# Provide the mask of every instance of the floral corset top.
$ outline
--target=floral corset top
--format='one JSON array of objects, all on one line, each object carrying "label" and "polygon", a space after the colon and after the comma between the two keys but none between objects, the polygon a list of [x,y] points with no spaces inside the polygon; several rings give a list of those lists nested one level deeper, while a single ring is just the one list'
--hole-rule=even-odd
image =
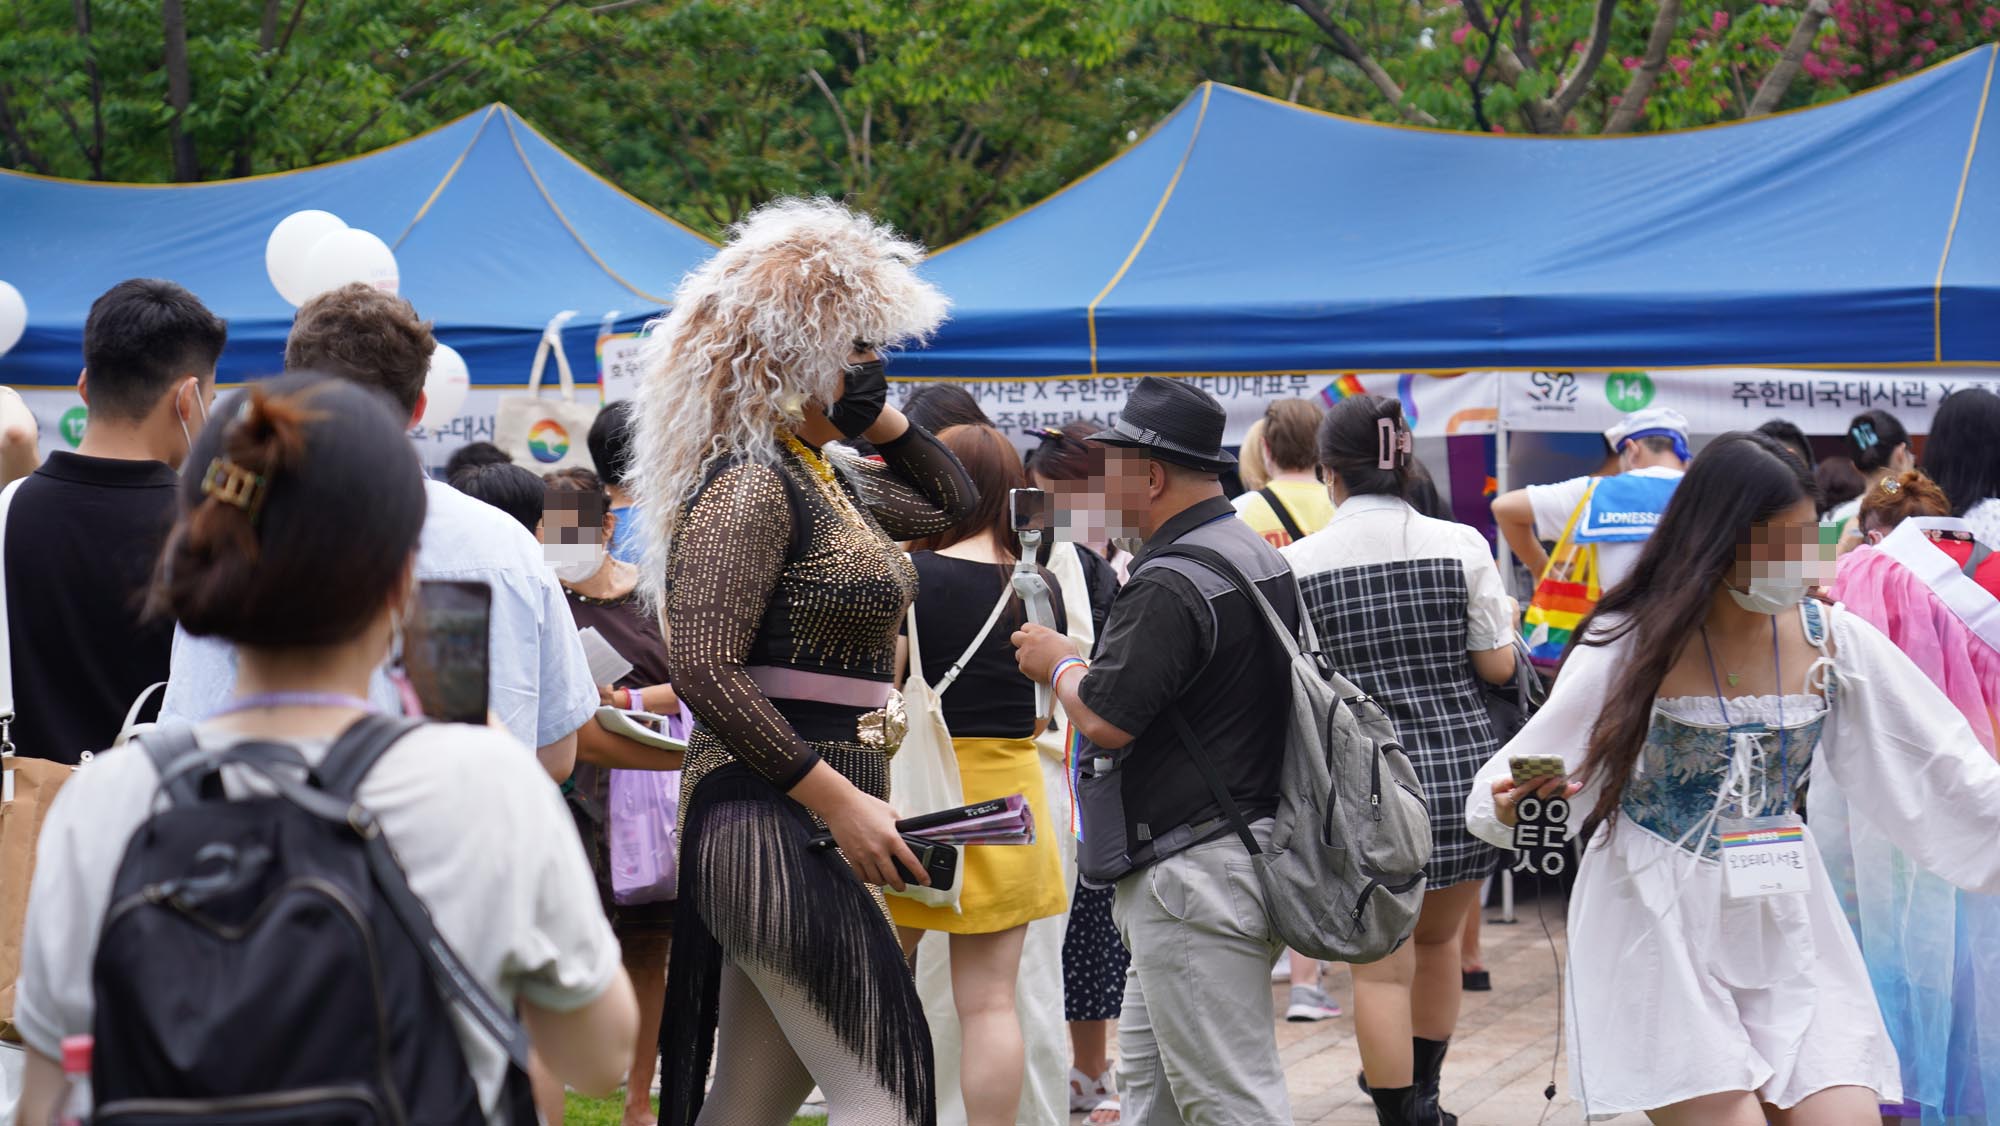
[{"label": "floral corset top", "polygon": [[1727,701],[1727,717],[1715,696],[1679,697],[1658,700],[1637,766],[1620,802],[1621,815],[1662,838],[1705,857],[1714,857],[1720,849],[1714,821],[1721,817],[1759,817],[1791,812],[1811,761],[1826,714],[1826,702],[1814,693],[1734,698]]}]

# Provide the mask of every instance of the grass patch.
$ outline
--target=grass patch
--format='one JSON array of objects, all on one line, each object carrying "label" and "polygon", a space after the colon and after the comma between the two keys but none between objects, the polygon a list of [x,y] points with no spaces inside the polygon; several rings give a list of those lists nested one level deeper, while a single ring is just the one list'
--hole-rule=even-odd
[{"label": "grass patch", "polygon": [[[622,1126],[623,1094],[599,1099],[586,1098],[571,1092],[566,1099],[565,1126]],[[794,1118],[792,1126],[823,1126],[826,1120],[822,1118]],[[654,1106],[657,1112],[657,1099]]]}]

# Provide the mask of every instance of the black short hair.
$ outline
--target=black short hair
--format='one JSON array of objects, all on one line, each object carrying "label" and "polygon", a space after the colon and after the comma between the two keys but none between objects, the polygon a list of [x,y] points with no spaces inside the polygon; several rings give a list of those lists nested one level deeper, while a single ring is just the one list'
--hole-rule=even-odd
[{"label": "black short hair", "polygon": [[526,468],[506,461],[468,466],[450,476],[448,483],[460,492],[501,510],[521,523],[532,535],[542,520],[546,488],[542,479]]},{"label": "black short hair", "polygon": [[955,425],[977,425],[990,427],[994,425],[981,408],[972,394],[957,384],[937,383],[916,387],[904,399],[901,409],[909,421],[935,434]]},{"label": "black short hair", "polygon": [[190,375],[210,376],[226,344],[227,326],[187,289],[167,280],[134,278],[114,285],[93,303],[85,323],[83,346],[90,410],[103,417],[134,421],[145,418],[180,379]]},{"label": "black short hair", "polygon": [[444,477],[448,481],[464,469],[475,466],[491,464],[507,464],[512,462],[512,456],[491,442],[477,441],[463,446],[451,454],[444,467]]},{"label": "black short hair", "polygon": [[588,433],[587,444],[598,477],[603,484],[622,487],[630,476],[634,430],[633,415],[634,405],[630,400],[621,400],[608,405],[599,412]]},{"label": "black short hair", "polygon": [[[240,645],[269,648],[310,648],[349,640],[373,622],[407,577],[427,511],[421,466],[405,434],[406,422],[380,394],[338,379],[305,373],[266,380],[218,405],[211,421],[196,438],[178,487],[179,517],[163,551],[150,604],[154,614],[174,620],[194,636],[213,636]],[[247,497],[206,485],[211,471],[236,483],[252,482]]]}]

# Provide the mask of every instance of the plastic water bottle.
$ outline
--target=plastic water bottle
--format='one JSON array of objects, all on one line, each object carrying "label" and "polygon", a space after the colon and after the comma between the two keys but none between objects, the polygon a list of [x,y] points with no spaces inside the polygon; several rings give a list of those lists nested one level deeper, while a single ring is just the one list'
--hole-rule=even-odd
[{"label": "plastic water bottle", "polygon": [[93,1095],[91,1077],[93,1038],[89,1035],[76,1035],[63,1038],[61,1045],[65,1086],[54,1113],[49,1120],[50,1126],[89,1126],[93,1111]]}]

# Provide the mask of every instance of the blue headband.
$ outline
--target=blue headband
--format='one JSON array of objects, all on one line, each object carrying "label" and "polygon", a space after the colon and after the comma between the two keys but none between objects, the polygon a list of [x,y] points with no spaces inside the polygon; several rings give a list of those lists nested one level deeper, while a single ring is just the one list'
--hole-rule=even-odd
[{"label": "blue headband", "polygon": [[1666,428],[1654,428],[1634,432],[1625,436],[1619,445],[1621,452],[1626,443],[1645,438],[1665,436],[1671,438],[1675,455],[1685,462],[1691,458],[1685,435],[1678,431]]}]

